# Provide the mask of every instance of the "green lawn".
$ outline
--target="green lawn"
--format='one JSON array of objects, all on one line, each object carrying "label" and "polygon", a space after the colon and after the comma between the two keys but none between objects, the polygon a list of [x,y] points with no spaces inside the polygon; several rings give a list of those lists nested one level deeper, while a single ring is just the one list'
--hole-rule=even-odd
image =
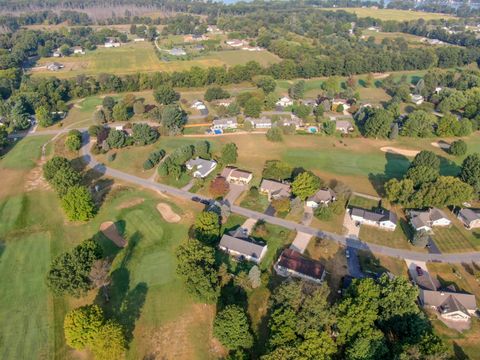
[{"label": "green lawn", "polygon": [[266,242],[267,246],[267,252],[260,265],[260,270],[266,270],[270,268],[278,257],[282,249],[292,242],[294,238],[294,232],[291,231],[279,226],[269,224],[265,224],[266,230],[267,228],[266,234],[255,231],[251,234],[253,238],[262,240]]},{"label": "green lawn", "polygon": [[468,231],[455,222],[452,226],[447,228],[435,228],[433,238],[436,244],[442,252],[465,252],[474,251],[480,248],[480,233],[478,230]]},{"label": "green lawn", "polygon": [[4,169],[27,170],[33,168],[41,155],[41,146],[45,143],[52,137],[45,134],[45,136],[34,136],[24,139],[18,140],[8,152],[0,159],[0,169]]},{"label": "green lawn", "polygon": [[406,232],[408,231],[408,227],[404,220],[400,219],[395,231],[389,231],[383,230],[373,226],[369,226],[363,225],[360,228],[359,238],[365,242],[373,243],[396,248],[412,250],[421,252],[426,250],[412,246],[408,240],[408,236]]},{"label": "green lawn", "polygon": [[261,212],[263,213],[268,207],[270,203],[269,202],[267,196],[262,194],[254,195],[249,191],[245,193],[245,195],[241,198],[240,205],[240,206],[256,211]]},{"label": "green lawn", "polygon": [[372,210],[378,208],[379,206],[379,202],[380,201],[371,199],[357,195],[352,195],[347,204],[351,207],[355,207],[364,209],[368,210]]}]

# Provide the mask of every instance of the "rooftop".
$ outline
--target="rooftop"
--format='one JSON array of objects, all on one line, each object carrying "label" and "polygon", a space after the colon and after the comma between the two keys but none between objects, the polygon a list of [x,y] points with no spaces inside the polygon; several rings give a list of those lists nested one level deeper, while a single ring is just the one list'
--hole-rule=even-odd
[{"label": "rooftop", "polygon": [[266,246],[262,244],[256,243],[249,239],[238,238],[228,235],[223,235],[219,244],[219,247],[234,251],[241,254],[257,259],[260,259],[262,253]]},{"label": "rooftop", "polygon": [[291,249],[285,249],[280,256],[278,260],[277,265],[291,270],[304,275],[308,276],[312,278],[321,279],[324,272],[324,266],[319,262],[305,257],[298,252]]}]

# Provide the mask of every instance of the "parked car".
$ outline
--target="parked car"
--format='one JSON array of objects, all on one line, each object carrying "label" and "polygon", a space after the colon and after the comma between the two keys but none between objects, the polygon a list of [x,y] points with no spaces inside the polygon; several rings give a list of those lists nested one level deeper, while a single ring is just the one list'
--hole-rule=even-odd
[{"label": "parked car", "polygon": [[423,274],[423,270],[420,266],[416,266],[416,271],[418,276],[422,276]]},{"label": "parked car", "polygon": [[345,254],[345,255],[347,259],[350,258],[350,253],[348,249],[346,249]]}]

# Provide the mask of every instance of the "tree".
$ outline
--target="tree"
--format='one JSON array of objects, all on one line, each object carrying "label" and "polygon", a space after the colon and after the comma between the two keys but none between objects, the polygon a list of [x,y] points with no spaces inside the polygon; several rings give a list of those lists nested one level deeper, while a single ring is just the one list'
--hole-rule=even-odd
[{"label": "tree", "polygon": [[65,195],[62,199],[61,203],[64,210],[66,214],[68,219],[72,221],[87,221],[92,218],[93,218],[96,212],[95,207],[92,196],[89,190],[84,186],[75,185],[77,186],[70,187]]},{"label": "tree", "polygon": [[440,160],[436,154],[434,152],[426,150],[421,150],[415,157],[411,165],[411,167],[423,166],[428,167],[429,167],[438,171],[440,170]]},{"label": "tree", "polygon": [[301,118],[305,120],[310,115],[311,111],[311,110],[310,106],[303,104],[298,104],[300,105],[296,105],[293,109],[294,114]]},{"label": "tree", "polygon": [[290,199],[286,198],[280,198],[278,199],[273,199],[271,203],[272,207],[274,208],[276,212],[281,213],[286,213],[290,211]]},{"label": "tree", "polygon": [[89,276],[93,263],[102,257],[102,248],[95,240],[90,239],[84,241],[70,252],[63,253],[52,261],[47,277],[47,284],[51,291],[58,295],[70,295],[78,298],[91,288],[91,282]]},{"label": "tree", "polygon": [[329,96],[333,96],[341,92],[341,87],[340,78],[336,76],[332,76],[323,82],[322,87],[327,93]]},{"label": "tree", "polygon": [[54,177],[50,181],[52,185],[57,193],[59,197],[65,196],[70,188],[74,186],[79,185],[81,180],[81,175],[75,170],[71,167],[67,167],[61,169],[55,173]]},{"label": "tree", "polygon": [[111,130],[108,135],[106,141],[110,148],[121,148],[127,146],[127,136],[124,131],[120,130]]},{"label": "tree", "polygon": [[257,118],[260,116],[262,109],[262,101],[255,97],[251,97],[245,104],[244,109],[244,113],[245,115],[250,117]]},{"label": "tree", "polygon": [[35,114],[36,119],[39,125],[43,127],[47,127],[52,125],[54,121],[53,122],[53,117],[50,111],[45,106],[41,106],[36,109]]},{"label": "tree", "polygon": [[457,131],[458,131],[459,123],[458,119],[452,114],[448,113],[439,119],[437,129],[436,131],[438,136],[443,136],[445,137],[454,136]]},{"label": "tree", "polygon": [[209,101],[220,99],[225,99],[230,97],[230,94],[225,90],[224,90],[219,86],[212,86],[207,89],[205,93],[204,98],[205,100],[211,102]]},{"label": "tree", "polygon": [[410,200],[414,193],[414,182],[409,179],[400,180],[396,179],[390,179],[385,185],[385,190],[387,197],[390,202],[398,203],[404,205],[410,204]]},{"label": "tree", "polygon": [[222,164],[227,165],[235,164],[237,160],[238,156],[238,149],[235,143],[228,143],[223,146],[221,153],[221,157],[220,160]]},{"label": "tree", "polygon": [[171,135],[175,135],[181,133],[182,130],[187,121],[187,116],[185,112],[179,107],[175,105],[168,105],[163,109],[161,119],[162,117],[162,124],[167,131]]},{"label": "tree", "polygon": [[195,156],[197,156],[204,159],[208,159],[211,157],[210,150],[210,143],[207,141],[200,141],[195,144],[194,149]]},{"label": "tree", "polygon": [[321,180],[317,176],[310,172],[303,172],[296,177],[292,184],[292,193],[296,196],[303,200],[314,194],[322,185]]},{"label": "tree", "polygon": [[17,130],[23,130],[27,129],[31,125],[28,114],[25,108],[25,107],[21,101],[17,101],[11,110],[11,123],[13,124],[13,128]]},{"label": "tree", "polygon": [[434,182],[428,183],[424,183],[414,195],[412,199],[412,207],[420,208],[423,207],[433,207],[460,206],[464,203],[472,200],[474,191],[472,186],[462,181],[458,178],[449,176],[441,176]]},{"label": "tree", "polygon": [[386,110],[382,109],[375,109],[372,115],[367,118],[364,125],[364,132],[365,136],[369,137],[380,138],[386,138],[391,130],[392,124],[394,119],[391,113]]},{"label": "tree", "polygon": [[463,181],[472,186],[474,190],[477,194],[480,193],[480,156],[477,152],[466,157],[463,162],[461,168],[460,177]]},{"label": "tree", "polygon": [[436,117],[432,113],[428,113],[422,110],[417,110],[408,115],[407,121],[406,120],[402,129],[402,135],[412,137],[426,137],[431,136],[434,125],[436,121]]},{"label": "tree", "polygon": [[407,172],[405,177],[413,181],[414,186],[417,187],[423,184],[423,183],[435,181],[439,177],[439,173],[438,169],[431,167],[423,165],[413,166],[409,168]]},{"label": "tree", "polygon": [[272,142],[281,142],[283,139],[283,133],[281,128],[277,127],[273,127],[269,129],[268,130],[266,134],[267,140],[271,141]]},{"label": "tree", "polygon": [[130,117],[130,116],[127,105],[122,102],[119,102],[113,107],[112,112],[113,119],[117,121],[127,121]]},{"label": "tree", "polygon": [[72,310],[65,316],[64,323],[64,332],[67,345],[75,349],[82,350],[90,346],[95,340],[104,322],[104,313],[98,305],[86,305]]},{"label": "tree", "polygon": [[140,146],[152,144],[156,142],[159,136],[158,132],[147,124],[143,123],[139,124],[134,124],[132,130],[133,128],[132,137],[135,144]]},{"label": "tree", "polygon": [[313,109],[313,113],[317,122],[323,117],[325,109],[322,105],[316,105]]},{"label": "tree", "polygon": [[113,97],[109,96],[105,96],[103,99],[102,104],[103,108],[112,110],[116,103],[115,99]]},{"label": "tree", "polygon": [[255,81],[256,86],[261,89],[267,94],[272,93],[275,91],[276,85],[276,81],[270,76],[259,76]]},{"label": "tree", "polygon": [[144,113],[145,111],[145,106],[143,102],[141,101],[136,101],[133,105],[133,110],[135,115],[140,115]]},{"label": "tree", "polygon": [[421,231],[416,231],[413,237],[412,242],[413,245],[418,247],[425,248],[429,241],[429,236],[427,232],[423,230],[419,230]]},{"label": "tree", "polygon": [[122,326],[113,320],[108,320],[99,330],[97,335],[91,345],[90,348],[96,359],[100,360],[121,359],[126,349],[126,342],[124,330]]},{"label": "tree", "polygon": [[105,111],[101,109],[98,110],[94,112],[93,120],[97,125],[106,123],[107,122],[105,114]]},{"label": "tree", "polygon": [[267,160],[262,173],[262,177],[266,179],[271,179],[279,181],[290,179],[292,176],[293,169],[288,163],[277,160]]},{"label": "tree", "polygon": [[202,301],[209,303],[213,303],[217,300],[220,293],[220,289],[218,281],[218,271],[215,264],[215,252],[213,248],[205,245],[195,239],[191,239],[179,246],[176,253],[177,259],[177,274],[182,277],[186,285],[187,291]]},{"label": "tree", "polygon": [[65,140],[65,145],[69,151],[78,151],[81,147],[82,142],[81,133],[77,130],[73,130],[68,133],[68,134]]},{"label": "tree", "polygon": [[389,137],[390,140],[396,140],[399,134],[399,127],[398,123],[394,123],[392,127],[390,132]]},{"label": "tree", "polygon": [[329,334],[325,331],[320,333],[314,330],[311,330],[305,334],[305,339],[298,347],[299,358],[304,359],[329,360],[333,359],[337,351],[337,346]]},{"label": "tree", "polygon": [[228,193],[229,189],[229,183],[222,177],[217,177],[211,182],[209,190],[210,194],[215,198],[223,197],[224,196]]},{"label": "tree", "polygon": [[43,166],[43,174],[45,178],[48,182],[52,181],[55,175],[58,171],[67,169],[71,168],[71,165],[69,160],[63,157],[55,156],[54,157],[46,162]]},{"label": "tree", "polygon": [[336,125],[335,121],[331,121],[329,120],[322,123],[322,128],[323,132],[327,135],[332,135],[335,133],[336,129]]},{"label": "tree", "polygon": [[236,305],[228,305],[216,315],[213,332],[215,337],[227,348],[230,350],[235,350],[240,348],[247,349],[251,348],[253,345],[253,337],[251,333],[247,317],[242,308]]},{"label": "tree", "polygon": [[179,100],[180,98],[180,94],[175,91],[172,86],[168,85],[161,85],[156,90],[155,89],[153,94],[155,101],[161,105],[167,105],[172,104]]},{"label": "tree", "polygon": [[288,93],[291,98],[295,99],[299,99],[303,98],[305,91],[305,86],[306,84],[304,80],[300,80],[296,82],[288,89]]},{"label": "tree", "polygon": [[194,224],[195,233],[195,237],[199,240],[206,244],[214,244],[218,239],[220,235],[220,219],[219,215],[215,212],[211,211],[202,211],[197,217]]},{"label": "tree", "polygon": [[461,140],[455,140],[450,146],[449,150],[450,154],[454,155],[455,156],[462,156],[466,154],[467,152],[467,145],[465,141]]},{"label": "tree", "polygon": [[8,133],[5,127],[4,126],[0,126],[0,149],[4,147],[8,144]]}]

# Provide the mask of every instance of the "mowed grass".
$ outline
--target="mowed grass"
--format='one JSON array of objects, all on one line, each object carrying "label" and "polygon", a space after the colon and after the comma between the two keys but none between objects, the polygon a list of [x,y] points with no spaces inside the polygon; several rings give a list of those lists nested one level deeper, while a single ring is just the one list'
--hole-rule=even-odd
[{"label": "mowed grass", "polygon": [[451,19],[457,18],[454,16],[445,14],[425,12],[405,10],[391,9],[383,9],[361,8],[338,8],[334,11],[338,11],[342,10],[347,12],[354,13],[359,17],[370,17],[379,19],[383,21],[393,20],[396,21],[406,21],[422,19],[426,20]]},{"label": "mowed grass", "polygon": [[[257,61],[263,66],[280,62],[280,58],[266,50],[257,52],[238,50],[214,52],[188,60],[174,60],[166,62],[159,59],[155,52],[154,45],[148,42],[126,43],[118,48],[106,48],[100,47],[83,55],[65,57],[54,60],[63,64],[64,68],[55,72],[50,71],[45,68],[36,68],[31,71],[34,76],[55,76],[61,78],[68,78],[80,75],[95,75],[106,73],[121,75],[162,71],[170,72],[188,70],[195,66],[203,68],[215,66],[232,66],[246,63],[250,61]],[[41,58],[36,66],[42,67],[52,62],[54,58]]]},{"label": "mowed grass", "polygon": [[48,141],[52,137],[48,135],[43,135],[41,136],[33,136],[19,140],[15,143],[12,146],[5,155],[0,158],[0,169],[27,170],[32,168],[36,165],[36,161],[40,158],[42,145]]},{"label": "mowed grass", "polygon": [[395,248],[412,250],[413,251],[419,251],[421,252],[425,250],[412,246],[409,241],[406,234],[404,229],[406,229],[406,224],[401,222],[404,220],[400,220],[397,226],[395,231],[389,231],[383,230],[373,226],[363,225],[360,228],[359,238],[365,242],[377,244]]},{"label": "mowed grass", "polygon": [[442,252],[469,252],[478,250],[480,247],[480,231],[474,230],[469,231],[463,228],[461,224],[457,221],[454,221],[450,227],[440,228],[434,228],[434,233],[433,238],[435,243]]}]

